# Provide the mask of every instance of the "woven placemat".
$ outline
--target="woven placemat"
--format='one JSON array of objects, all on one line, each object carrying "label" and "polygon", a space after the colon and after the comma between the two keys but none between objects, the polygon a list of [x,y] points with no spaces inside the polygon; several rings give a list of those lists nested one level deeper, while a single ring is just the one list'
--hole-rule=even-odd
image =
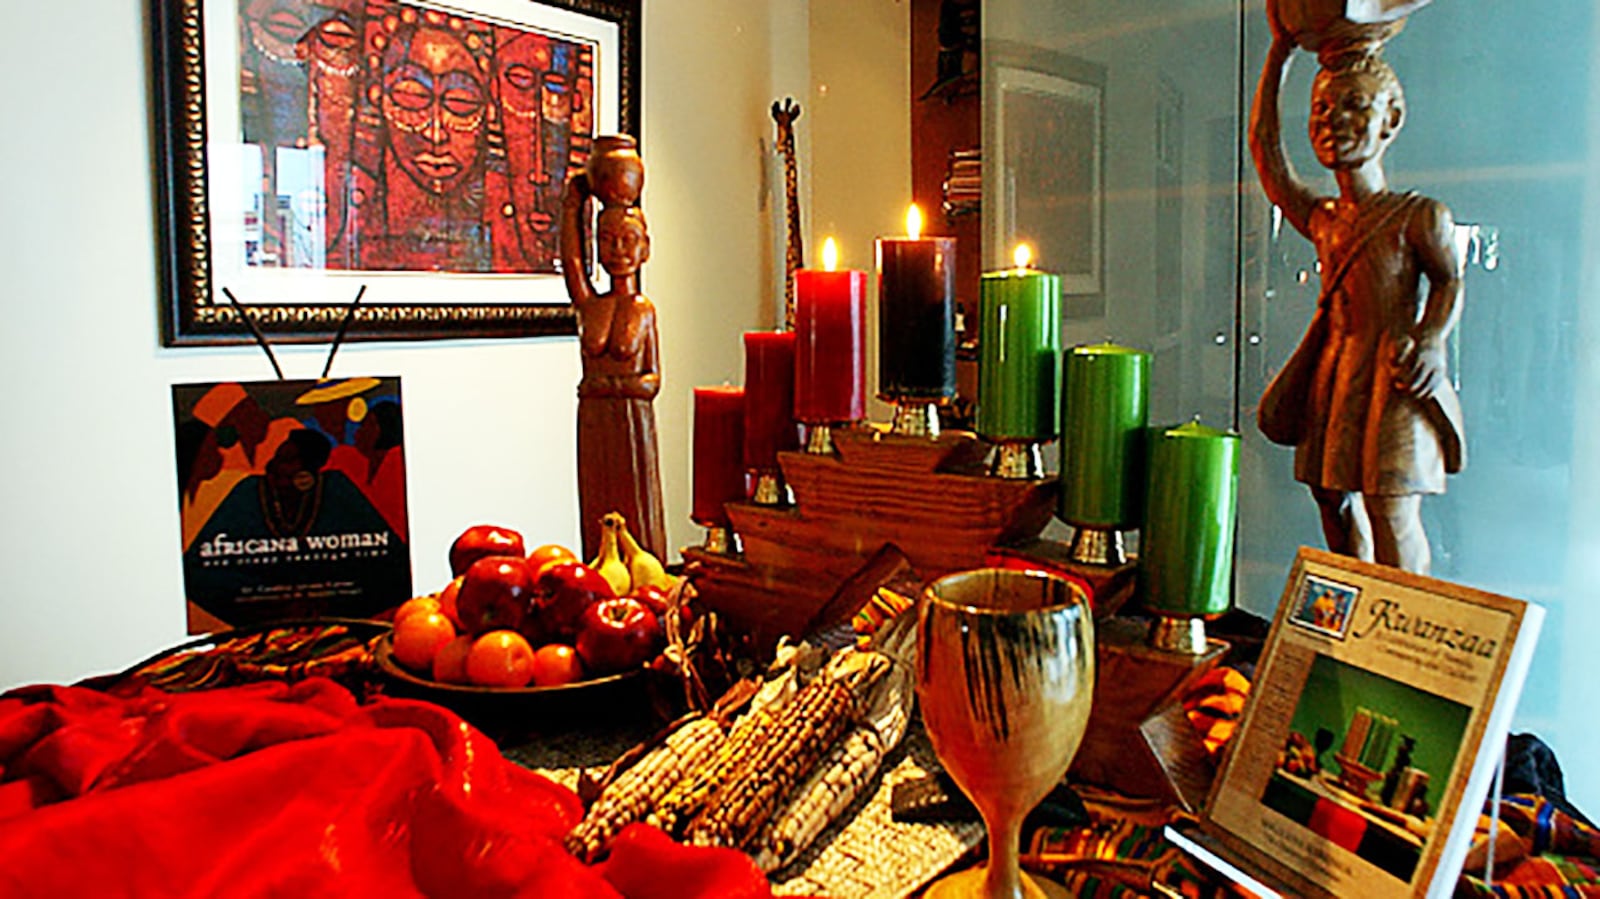
[{"label": "woven placemat", "polygon": [[[910,896],[981,843],[984,831],[978,822],[904,823],[892,820],[890,801],[894,784],[939,771],[938,761],[923,730],[915,724],[886,762],[888,767],[870,798],[859,800],[840,820],[825,830],[800,858],[772,876],[773,892],[779,896],[826,896],[832,899],[899,899]],[[600,769],[648,735],[645,731],[624,729],[547,736],[503,749],[507,757],[573,789],[583,768]]]},{"label": "woven placemat", "polygon": [[873,795],[827,829],[798,860],[772,877],[775,896],[826,896],[835,899],[899,899],[910,896],[979,845],[985,832],[980,822],[905,823],[893,821],[890,802],[893,788],[899,782],[930,775],[941,769],[923,728],[914,724],[889,760],[890,765]]}]

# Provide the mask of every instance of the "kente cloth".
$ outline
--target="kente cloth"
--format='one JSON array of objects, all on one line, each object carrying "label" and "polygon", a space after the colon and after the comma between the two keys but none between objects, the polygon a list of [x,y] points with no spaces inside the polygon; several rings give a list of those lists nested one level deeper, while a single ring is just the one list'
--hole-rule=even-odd
[{"label": "kente cloth", "polygon": [[561,839],[583,813],[573,792],[504,758],[492,741],[447,710],[428,703],[384,698],[362,706],[349,691],[328,679],[313,677],[295,683],[267,682],[175,695],[147,688],[132,696],[114,696],[86,687],[38,686],[0,695],[0,860],[0,896],[55,897],[500,897],[676,899],[771,896],[765,878],[747,857],[732,850],[681,846],[643,824],[619,834],[609,860],[588,868],[564,850]]},{"label": "kente cloth", "polygon": [[374,668],[372,645],[387,628],[376,622],[347,624],[321,623],[237,629],[215,636],[213,645],[201,645],[204,639],[144,663],[123,674],[92,678],[79,684],[121,696],[134,695],[147,686],[173,693],[213,689],[264,680],[296,681],[321,675],[363,694]]},{"label": "kente cloth", "polygon": [[1600,897],[1600,830],[1568,814],[1545,797],[1530,794],[1504,796],[1498,809],[1503,826],[1516,836],[1517,845],[1513,856],[1496,861],[1492,886],[1481,879],[1482,869],[1474,866],[1466,872],[1456,893],[1462,897],[1501,897],[1505,899],[1535,899],[1539,897]]},{"label": "kente cloth", "polygon": [[1199,735],[1208,753],[1215,758],[1237,729],[1250,688],[1250,681],[1239,671],[1230,667],[1218,667],[1212,669],[1197,680],[1184,696],[1182,702],[1186,716]]}]

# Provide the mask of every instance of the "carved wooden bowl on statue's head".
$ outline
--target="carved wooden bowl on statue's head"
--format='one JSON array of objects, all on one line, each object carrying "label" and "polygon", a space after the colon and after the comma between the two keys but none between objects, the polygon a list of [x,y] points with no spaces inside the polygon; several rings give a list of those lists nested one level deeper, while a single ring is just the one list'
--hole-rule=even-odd
[{"label": "carved wooden bowl on statue's head", "polygon": [[1348,46],[1365,45],[1380,46],[1400,31],[1407,16],[1429,4],[1432,0],[1267,0],[1266,11],[1275,33],[1290,35],[1300,47],[1316,53],[1333,44]]}]

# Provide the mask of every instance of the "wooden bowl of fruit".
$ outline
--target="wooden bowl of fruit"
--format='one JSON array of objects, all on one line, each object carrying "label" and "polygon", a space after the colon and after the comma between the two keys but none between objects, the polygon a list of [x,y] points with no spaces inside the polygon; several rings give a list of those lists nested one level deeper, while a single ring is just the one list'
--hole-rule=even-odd
[{"label": "wooden bowl of fruit", "polygon": [[639,584],[628,567],[607,564],[620,557],[618,536],[608,524],[599,565],[584,564],[570,551],[550,543],[525,553],[522,537],[511,529],[486,526],[469,527],[452,545],[449,557],[454,578],[437,593],[410,599],[395,611],[393,630],[377,642],[373,657],[390,695],[425,699],[446,706],[482,729],[499,736],[579,728],[601,723],[634,720],[650,712],[646,670],[665,648],[663,617],[669,610],[664,586],[671,581],[658,564],[637,566]]}]

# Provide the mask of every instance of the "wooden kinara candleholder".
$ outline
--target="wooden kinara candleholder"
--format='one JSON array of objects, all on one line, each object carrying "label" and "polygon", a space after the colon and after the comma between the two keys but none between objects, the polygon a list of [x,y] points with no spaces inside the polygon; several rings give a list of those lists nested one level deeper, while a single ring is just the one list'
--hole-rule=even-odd
[{"label": "wooden kinara candleholder", "polygon": [[721,555],[690,547],[682,552],[701,601],[738,629],[753,634],[759,647],[771,647],[781,635],[798,635],[848,619],[854,608],[841,609],[839,621],[826,621],[840,589],[888,545],[894,547],[924,581],[951,572],[985,566],[988,549],[1035,538],[1050,520],[1059,487],[1057,479],[1009,480],[987,476],[982,465],[990,446],[970,431],[944,431],[936,438],[902,437],[868,426],[836,430],[833,434],[837,455],[779,452],[779,463],[796,500],[793,506],[770,506],[744,502],[729,503],[726,508],[743,545],[743,555]]},{"label": "wooden kinara candleholder", "polygon": [[782,635],[799,636],[845,622],[894,570],[907,564],[923,583],[951,572],[1024,560],[1082,577],[1095,593],[1098,676],[1089,727],[1070,775],[1138,795],[1182,796],[1172,771],[1179,756],[1191,757],[1198,738],[1178,730],[1175,738],[1154,743],[1139,728],[1181,698],[1179,694],[1219,661],[1227,645],[1216,641],[1200,656],[1175,655],[1144,647],[1138,622],[1111,617],[1134,590],[1135,564],[1099,569],[1070,562],[1064,544],[1039,538],[1056,507],[1060,481],[1055,478],[1012,480],[986,475],[983,462],[991,446],[969,431],[944,431],[936,438],[898,436],[871,425],[834,431],[835,455],[779,452],[779,462],[796,504],[778,507],[737,501],[725,507],[744,548],[742,554],[712,553],[698,546],[684,549],[685,568],[701,602],[736,630],[753,635],[757,651],[768,652]]}]

